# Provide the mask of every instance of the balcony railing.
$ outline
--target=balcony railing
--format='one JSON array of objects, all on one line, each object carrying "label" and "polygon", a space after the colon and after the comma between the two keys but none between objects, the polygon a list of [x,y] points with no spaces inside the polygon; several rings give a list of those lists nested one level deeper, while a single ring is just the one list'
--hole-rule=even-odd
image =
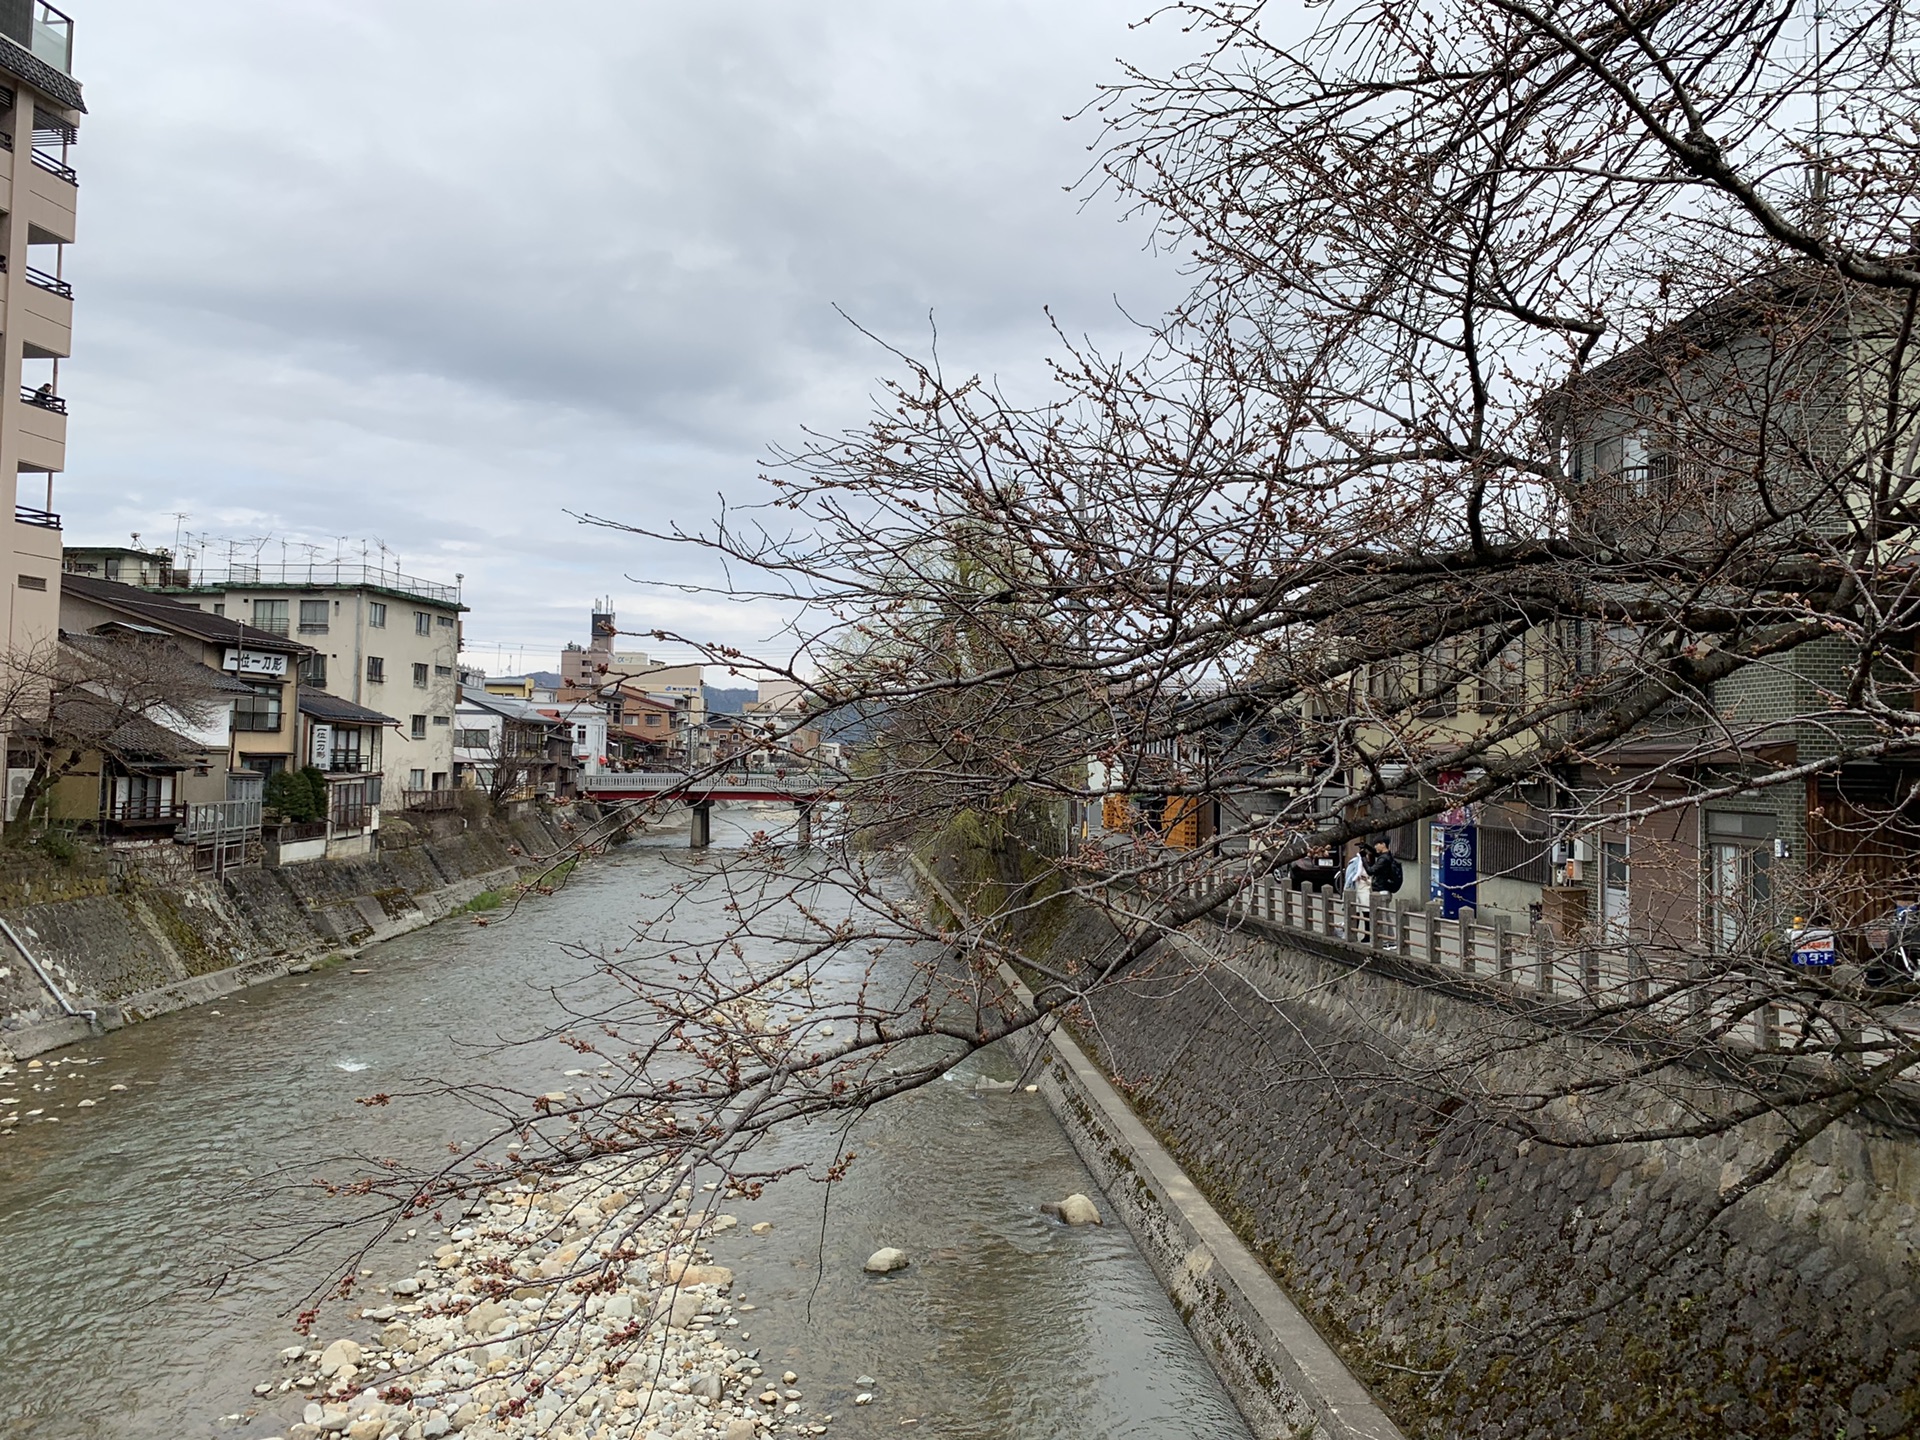
[{"label": "balcony railing", "polygon": [[22,402],[62,415],[68,414],[68,406],[64,398],[52,393],[49,387],[31,388],[22,385],[20,395]]},{"label": "balcony railing", "polygon": [[262,802],[258,797],[217,802],[194,803],[186,807],[186,815],[179,837],[190,841],[259,832],[262,825]]},{"label": "balcony railing", "polygon": [[328,774],[370,773],[375,767],[371,753],[358,750],[334,750],[329,756],[325,769]]},{"label": "balcony railing", "polygon": [[233,564],[223,568],[210,569],[196,576],[188,588],[211,591],[254,586],[283,586],[308,590],[334,587],[383,589],[450,606],[460,604],[459,587],[441,584],[377,566],[342,562],[289,563],[283,564]]},{"label": "balcony railing", "polygon": [[78,182],[77,172],[67,164],[39,149],[30,150],[31,163],[36,167],[76,186]]},{"label": "balcony railing", "polygon": [[106,818],[112,824],[157,824],[176,825],[185,819],[187,807],[182,803],[162,799],[156,795],[111,801]]},{"label": "balcony railing", "polygon": [[57,513],[16,504],[15,519],[19,523],[37,526],[54,530],[61,530],[61,517]]},{"label": "balcony railing", "polygon": [[71,18],[43,0],[32,6],[31,37],[28,47],[33,55],[67,75],[72,74],[73,22]]},{"label": "balcony railing", "polygon": [[71,300],[74,292],[71,285],[59,277],[29,265],[26,269],[26,278],[30,284],[42,289]]},{"label": "balcony railing", "polygon": [[410,790],[403,791],[403,804],[405,809],[419,811],[445,811],[457,809],[459,791],[453,789],[425,790]]},{"label": "balcony railing", "polygon": [[285,616],[263,618],[256,616],[250,623],[254,629],[279,637],[289,636],[289,619]]}]

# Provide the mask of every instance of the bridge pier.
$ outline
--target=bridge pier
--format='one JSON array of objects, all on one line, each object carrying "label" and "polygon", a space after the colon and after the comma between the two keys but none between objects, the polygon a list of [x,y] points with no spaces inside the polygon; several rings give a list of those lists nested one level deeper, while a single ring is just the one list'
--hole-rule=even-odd
[{"label": "bridge pier", "polygon": [[797,844],[800,849],[807,849],[811,847],[812,804],[808,802],[799,802],[797,806]]},{"label": "bridge pier", "polygon": [[710,822],[711,802],[697,802],[690,807],[691,823],[690,848],[697,850],[710,848]]}]

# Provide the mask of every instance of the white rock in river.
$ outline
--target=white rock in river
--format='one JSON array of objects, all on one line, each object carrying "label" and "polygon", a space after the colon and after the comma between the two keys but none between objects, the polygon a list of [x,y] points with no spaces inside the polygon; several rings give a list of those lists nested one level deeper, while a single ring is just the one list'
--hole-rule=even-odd
[{"label": "white rock in river", "polygon": [[906,1253],[898,1248],[887,1247],[874,1252],[865,1263],[864,1269],[869,1273],[884,1274],[906,1268],[910,1262]]},{"label": "white rock in river", "polygon": [[632,1319],[633,1313],[633,1299],[630,1294],[620,1293],[608,1299],[602,1313],[605,1319],[623,1321]]},{"label": "white rock in river", "polygon": [[362,1358],[362,1347],[353,1340],[343,1338],[333,1342],[321,1353],[320,1370],[323,1375],[331,1376],[348,1366],[357,1366]]},{"label": "white rock in river", "polygon": [[423,1421],[421,1432],[425,1440],[436,1440],[447,1435],[453,1427],[445,1414],[436,1412]]},{"label": "white rock in river", "polygon": [[1043,1212],[1070,1226],[1091,1225],[1102,1225],[1103,1221],[1099,1210],[1091,1200],[1083,1194],[1076,1193],[1057,1203],[1048,1203],[1041,1206]]}]

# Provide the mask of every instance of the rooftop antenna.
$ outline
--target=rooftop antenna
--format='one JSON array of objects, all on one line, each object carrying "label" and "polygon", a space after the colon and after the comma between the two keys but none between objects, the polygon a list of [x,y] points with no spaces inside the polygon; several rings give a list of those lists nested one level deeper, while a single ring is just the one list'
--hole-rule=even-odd
[{"label": "rooftop antenna", "polygon": [[1813,223],[1824,231],[1827,219],[1828,179],[1824,128],[1826,97],[1826,81],[1824,65],[1824,0],[1815,0],[1812,17],[1814,54],[1813,85],[1815,109],[1810,203]]},{"label": "rooftop antenna", "polygon": [[176,529],[173,550],[174,555],[179,555],[182,537],[182,525],[187,518],[191,518],[189,512],[171,512],[176,521]]}]

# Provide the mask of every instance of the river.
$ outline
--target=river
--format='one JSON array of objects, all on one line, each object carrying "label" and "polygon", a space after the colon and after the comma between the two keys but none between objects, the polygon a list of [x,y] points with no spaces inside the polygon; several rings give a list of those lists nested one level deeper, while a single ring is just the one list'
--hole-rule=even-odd
[{"label": "river", "polygon": [[[581,1060],[555,1043],[496,1048],[559,1017],[558,986],[577,1004],[585,965],[556,942],[618,945],[644,899],[699,860],[668,832],[580,868],[568,886],[482,928],[458,918],[370,950],[352,964],[272,983],[51,1055],[11,1076],[19,1108],[43,1110],[0,1141],[0,1436],[55,1440],[152,1440],[282,1434],[299,1412],[290,1396],[256,1402],[250,1387],[279,1374],[272,1356],[293,1340],[290,1316],[335,1255],[307,1249],[212,1276],[272,1245],[269,1223],[285,1203],[262,1194],[260,1177],[292,1171],[337,1174],[344,1153],[421,1159],[480,1130],[472,1114],[451,1101],[357,1105],[372,1090],[401,1091],[412,1076],[479,1077],[541,1091]],[[810,1395],[850,1400],[860,1376],[875,1380],[873,1405],[841,1404],[831,1434],[859,1440],[884,1434],[1012,1440],[1100,1437],[1231,1440],[1248,1432],[1122,1226],[1067,1230],[1040,1216],[1037,1203],[1095,1187],[1041,1099],[1024,1093],[975,1096],[962,1077],[878,1108],[854,1132],[861,1159],[832,1191],[795,1177],[734,1206],[743,1224],[715,1241],[716,1259],[733,1267],[763,1364],[806,1376]],[[916,1264],[877,1283],[859,1263],[881,1244],[906,1248]],[[716,809],[714,843],[735,843],[769,816]],[[392,1252],[394,1274],[410,1270],[442,1237],[429,1225]],[[784,1141],[791,1155],[824,1154],[833,1138],[814,1131]],[[966,1072],[1011,1073],[988,1055]]]}]

